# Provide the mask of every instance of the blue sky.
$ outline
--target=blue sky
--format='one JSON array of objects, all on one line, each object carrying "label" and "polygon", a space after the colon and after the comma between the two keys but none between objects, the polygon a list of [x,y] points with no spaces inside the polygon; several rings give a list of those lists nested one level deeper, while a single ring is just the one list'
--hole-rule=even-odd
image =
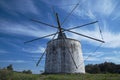
[{"label": "blue sky", "polygon": [[[49,34],[56,32],[57,30],[53,28],[34,22],[30,21],[30,19],[34,19],[38,20],[57,26],[54,13],[53,12],[52,7],[54,7],[54,10],[59,14],[60,22],[63,22],[64,19],[71,11],[78,2],[79,0],[27,0],[0,0],[0,68],[2,68],[10,64],[13,64],[14,69],[18,71],[28,70],[29,69],[33,71],[33,73],[38,73],[41,71],[39,70],[44,70],[44,67],[45,55],[38,67],[36,67],[36,64],[40,56],[43,52],[46,46],[46,43],[52,38],[50,37],[39,40],[33,42],[28,44],[24,44],[23,42]],[[79,4],[70,17],[66,20],[62,26],[62,27],[67,29],[68,28],[77,26],[91,22],[98,20],[99,22],[92,25],[87,26],[72,30],[98,39],[102,39],[99,31],[99,27],[101,28],[103,37],[103,38],[105,42],[94,54],[95,49],[102,43],[89,39],[88,39],[78,35],[66,32],[67,37],[79,40],[81,42],[83,54],[85,60],[85,64],[92,64],[101,63],[106,61],[113,62],[117,64],[120,64],[120,59],[119,61],[120,55],[120,26],[119,28],[120,22],[120,1],[118,0],[80,0]],[[90,55],[89,59],[87,57]]]}]

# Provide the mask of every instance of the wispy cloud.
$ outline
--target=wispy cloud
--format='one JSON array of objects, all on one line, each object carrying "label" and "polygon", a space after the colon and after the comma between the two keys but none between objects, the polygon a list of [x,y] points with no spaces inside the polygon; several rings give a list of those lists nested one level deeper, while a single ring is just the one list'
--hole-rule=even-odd
[{"label": "wispy cloud", "polygon": [[103,62],[107,61],[110,62],[114,62],[118,64],[120,63],[119,58],[120,57],[119,54],[120,51],[119,50],[117,51],[112,51],[102,52],[88,53],[83,53],[85,54],[84,59],[86,62]]},{"label": "wispy cloud", "polygon": [[[106,62],[104,61],[110,62],[114,62],[118,64],[120,64],[119,57],[113,57],[115,56],[111,57],[110,56],[108,57],[103,57],[99,58],[95,57],[90,57],[87,59],[84,60],[87,62],[94,62],[92,63],[97,62]],[[85,59],[87,56],[84,56]]]},{"label": "wispy cloud", "polygon": [[100,60],[100,58],[92,57],[87,58],[87,56],[84,56],[84,60],[87,61],[99,62]]},{"label": "wispy cloud", "polygon": [[[114,14],[115,9],[117,5],[116,1],[114,0],[101,0],[103,1],[99,0],[95,1],[95,0],[88,1],[86,0],[83,6],[87,7],[83,10],[87,11],[88,15],[91,15],[90,17],[94,16],[92,15],[90,14],[92,13],[96,14],[96,12],[98,16],[105,16],[103,17],[107,16],[111,16],[109,15]],[[94,5],[92,4],[95,3]],[[85,5],[85,3],[86,3],[86,4]],[[101,7],[101,5],[102,5],[102,6]]]},{"label": "wispy cloud", "polygon": [[92,56],[93,58],[93,56],[97,58],[101,57],[106,53],[102,52],[94,52],[96,53],[91,52],[89,53],[82,53],[86,56],[84,57],[87,58],[86,55],[90,56],[91,57]]},{"label": "wispy cloud", "polygon": [[22,13],[31,13],[38,14],[38,11],[35,5],[34,6],[34,2],[31,0],[16,0],[8,1],[2,0],[0,3],[1,6],[6,10],[11,11],[9,12],[14,11],[11,13],[15,13],[13,12],[18,11]]},{"label": "wispy cloud", "polygon": [[36,48],[24,48],[23,51],[30,53],[43,53],[45,50],[45,48],[40,46]]},{"label": "wispy cloud", "polygon": [[[58,2],[59,1],[54,0],[48,1],[50,0],[41,0],[44,2],[49,5],[57,6],[61,6],[59,7],[63,6],[73,4],[77,4],[75,3],[79,1],[77,0],[67,0],[69,1],[62,0]],[[55,3],[57,4],[54,4]],[[70,3],[71,4],[69,4],[69,3]]]},{"label": "wispy cloud", "polygon": [[28,63],[33,61],[20,60],[0,60],[0,62],[7,63]]},{"label": "wispy cloud", "polygon": [[0,24],[1,25],[0,32],[12,34],[16,34],[20,35],[29,36],[38,37],[46,35],[55,32],[52,30],[42,29],[41,31],[41,29],[37,27],[32,24],[26,22],[25,24],[22,24],[10,22],[2,21],[3,23]]},{"label": "wispy cloud", "polygon": [[97,62],[101,61],[101,59],[104,55],[106,53],[102,52],[94,52],[96,53],[91,52],[89,53],[84,53],[85,57],[84,55],[84,61],[88,61]]},{"label": "wispy cloud", "polygon": [[[103,47],[110,48],[120,48],[120,34],[118,31],[117,33],[115,32],[110,31],[108,27],[108,26],[111,27],[108,25],[107,25],[106,21],[105,24],[103,24],[104,29],[102,30],[102,34],[105,42]],[[91,31],[92,30],[85,29],[87,30],[83,30],[79,29],[73,31],[78,32],[79,32],[86,35],[99,39],[101,39],[101,35],[100,35],[98,27],[100,26],[97,25],[95,29]],[[82,37],[83,36],[79,36],[75,34],[69,34],[68,36],[79,40],[83,40],[87,41],[93,45],[94,44],[92,43],[96,43],[94,45],[98,45],[100,43],[95,41],[94,41],[90,39]]]},{"label": "wispy cloud", "polygon": [[[89,7],[92,6],[92,9],[99,14],[102,14],[107,16],[111,15],[114,11],[116,7],[116,1],[114,0],[101,0],[103,1],[99,0],[94,2],[96,3],[94,5],[91,3]],[[93,2],[95,0],[91,1]],[[102,5],[102,6],[101,7],[101,5]]]},{"label": "wispy cloud", "polygon": [[[96,0],[89,0],[91,1],[85,0],[81,0],[78,7],[74,10],[73,14],[80,17],[85,18],[96,19],[97,16],[101,17],[99,16],[103,17],[101,18],[107,17],[111,15],[115,16],[114,14],[116,14],[115,12],[118,4],[117,3],[115,0],[101,0],[103,1],[99,0],[95,1]],[[72,1],[60,1],[58,6],[57,7],[62,9],[67,12],[69,13],[74,7],[76,5],[67,6],[63,6],[67,3],[68,4],[76,4],[79,2],[76,0]],[[52,4],[51,2],[45,2],[47,3]],[[95,3],[94,5],[92,4]],[[117,17],[119,15],[116,16]],[[60,4],[60,7],[59,6]]]},{"label": "wispy cloud", "polygon": [[112,52],[116,54],[116,55],[120,54],[120,50],[117,51],[116,49],[115,51]]},{"label": "wispy cloud", "polygon": [[119,57],[117,57],[111,56],[113,57],[107,56],[109,57],[103,57],[102,59],[105,61],[112,62],[116,62],[114,63],[120,64]]},{"label": "wispy cloud", "polygon": [[8,51],[1,49],[0,50],[0,54],[8,53]]}]

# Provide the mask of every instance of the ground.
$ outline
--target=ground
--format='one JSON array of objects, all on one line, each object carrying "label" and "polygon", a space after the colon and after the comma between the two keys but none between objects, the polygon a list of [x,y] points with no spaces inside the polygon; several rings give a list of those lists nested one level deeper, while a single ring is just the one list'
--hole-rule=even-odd
[{"label": "ground", "polygon": [[120,74],[112,74],[106,73],[108,74],[87,74],[89,73],[85,74],[29,74],[21,73],[10,71],[4,70],[0,70],[0,80],[120,80]]}]

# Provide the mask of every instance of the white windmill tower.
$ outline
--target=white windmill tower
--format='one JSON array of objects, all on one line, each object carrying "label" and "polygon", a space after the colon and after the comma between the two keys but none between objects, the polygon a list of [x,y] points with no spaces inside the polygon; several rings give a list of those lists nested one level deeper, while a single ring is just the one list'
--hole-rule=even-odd
[{"label": "white windmill tower", "polygon": [[67,38],[64,32],[67,31],[84,37],[97,41],[104,43],[104,41],[82,34],[72,31],[70,30],[85,26],[93,24],[99,22],[97,21],[96,21],[82,25],[67,29],[62,28],[58,17],[58,15],[56,12],[56,18],[58,25],[58,27],[52,25],[36,20],[31,19],[33,20],[31,21],[34,21],[38,23],[42,23],[41,24],[55,28],[59,29],[58,30],[58,32],[51,34],[35,39],[28,41],[24,42],[27,43],[37,40],[47,37],[52,36],[58,34],[58,37],[55,39],[50,40],[47,44],[47,47],[45,51],[42,55],[38,61],[36,65],[38,66],[38,65],[46,52],[45,67],[45,73],[85,73],[85,70],[83,57],[82,52],[81,45],[80,41],[70,38]]}]

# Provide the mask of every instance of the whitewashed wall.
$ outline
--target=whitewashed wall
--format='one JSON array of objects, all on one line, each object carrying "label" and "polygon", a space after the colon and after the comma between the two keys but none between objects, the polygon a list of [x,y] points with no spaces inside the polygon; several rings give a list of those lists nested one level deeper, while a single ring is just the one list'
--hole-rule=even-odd
[{"label": "whitewashed wall", "polygon": [[[85,70],[83,57],[82,53],[81,46],[80,42],[76,40],[68,38],[64,39],[56,39],[49,42],[48,41],[47,48],[46,58],[45,65],[45,73],[85,73]],[[74,63],[70,54],[71,53],[78,68],[77,69]]]}]

